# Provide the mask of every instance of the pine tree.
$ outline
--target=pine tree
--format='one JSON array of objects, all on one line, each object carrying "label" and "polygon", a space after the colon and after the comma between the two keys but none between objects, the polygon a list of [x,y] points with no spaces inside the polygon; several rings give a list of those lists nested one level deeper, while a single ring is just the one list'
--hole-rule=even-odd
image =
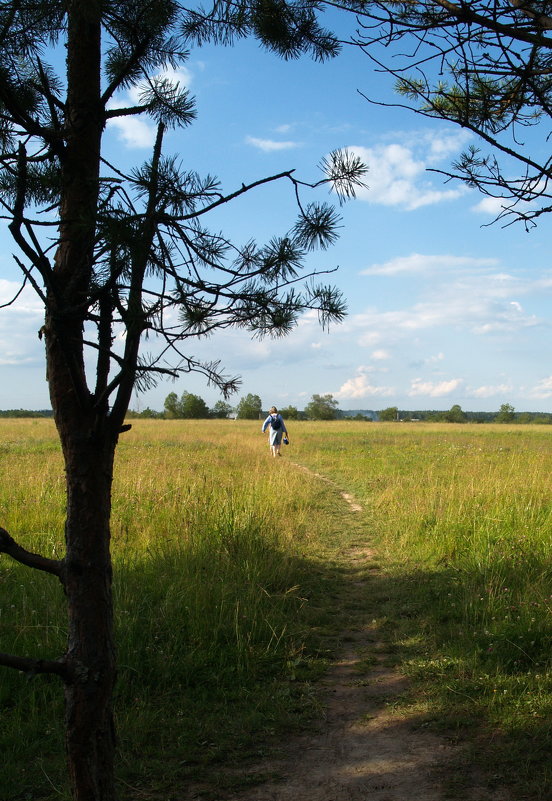
[{"label": "pine tree", "polygon": [[354,43],[365,52],[379,73],[385,72],[394,79],[401,105],[406,104],[418,114],[451,122],[478,135],[478,144],[469,146],[443,175],[464,181],[470,188],[476,188],[491,201],[491,208],[497,209],[497,218],[509,223],[520,221],[528,228],[534,226],[538,218],[552,210],[552,166],[549,153],[550,124],[552,119],[552,83],[550,79],[550,60],[552,52],[552,2],[513,0],[416,0],[412,2],[390,2],[386,0],[344,0],[338,5],[356,15],[360,22]]},{"label": "pine tree", "polygon": [[[65,558],[57,560],[26,552],[5,529],[0,529],[0,550],[25,565],[57,576],[68,601],[68,637],[66,653],[57,660],[2,654],[0,664],[29,672],[58,674],[64,682],[66,706],[66,745],[72,794],[76,801],[111,801],[115,798],[113,692],[116,674],[110,545],[111,491],[114,457],[133,390],[151,386],[159,377],[199,370],[227,396],[238,387],[238,378],[226,376],[219,363],[202,363],[189,356],[186,347],[195,337],[234,325],[259,336],[287,334],[304,310],[317,309],[324,325],[344,317],[344,302],[337,290],[314,280],[298,284],[306,253],[333,243],[339,217],[327,203],[298,203],[298,220],[287,235],[264,244],[239,245],[207,228],[207,214],[259,186],[286,180],[297,197],[305,187],[290,169],[225,193],[214,177],[202,177],[162,150],[167,129],[191,125],[197,112],[188,91],[163,77],[163,68],[182,64],[193,36],[228,43],[234,35],[255,34],[262,44],[288,59],[307,51],[320,60],[336,53],[337,41],[316,23],[316,3],[267,2],[234,6],[227,20],[201,20],[201,13],[187,13],[173,0],[66,0],[11,0],[0,7],[0,199],[24,282],[31,285],[45,306],[43,336],[51,402],[65,462],[67,501]],[[157,137],[149,161],[127,173],[105,160],[102,149],[104,129],[110,118],[146,114],[157,123]],[[364,167],[347,153],[334,153],[326,161],[320,182],[331,185],[343,199],[351,195],[363,175]],[[118,89],[140,86],[139,102],[130,108],[113,108],[110,103]],[[160,337],[165,344],[160,356],[148,358],[141,349],[145,335]],[[46,61],[51,48],[64,55],[65,74],[58,74]],[[114,345],[116,331],[124,330],[122,351]]]}]

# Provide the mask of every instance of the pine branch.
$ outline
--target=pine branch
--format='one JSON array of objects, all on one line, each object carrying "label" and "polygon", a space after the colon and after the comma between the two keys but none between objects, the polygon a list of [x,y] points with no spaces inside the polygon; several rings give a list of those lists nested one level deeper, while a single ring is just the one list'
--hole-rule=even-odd
[{"label": "pine branch", "polygon": [[64,583],[64,560],[58,560],[50,559],[28,551],[16,543],[15,541],[6,530],[0,527],[0,553],[5,553],[10,556],[16,561],[28,567],[46,572],[56,576]]},{"label": "pine branch", "polygon": [[64,661],[36,659],[28,657],[22,657],[0,652],[0,665],[18,670],[29,675],[39,674],[54,674],[58,675],[66,682],[70,679],[70,675],[67,666]]}]

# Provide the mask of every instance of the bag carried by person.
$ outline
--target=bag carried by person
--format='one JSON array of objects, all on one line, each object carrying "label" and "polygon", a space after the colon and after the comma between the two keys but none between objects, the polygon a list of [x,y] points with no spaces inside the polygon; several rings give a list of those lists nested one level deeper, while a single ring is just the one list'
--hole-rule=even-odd
[{"label": "bag carried by person", "polygon": [[279,430],[282,426],[282,421],[280,417],[276,416],[277,417],[272,417],[271,421],[271,425],[272,429],[277,430]]}]

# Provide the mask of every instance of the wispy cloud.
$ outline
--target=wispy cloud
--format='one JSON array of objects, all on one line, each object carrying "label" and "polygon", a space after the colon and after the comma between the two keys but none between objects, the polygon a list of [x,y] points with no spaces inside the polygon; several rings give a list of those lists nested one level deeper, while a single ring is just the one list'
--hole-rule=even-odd
[{"label": "wispy cloud", "polygon": [[271,152],[294,149],[295,148],[300,147],[300,143],[293,141],[288,141],[265,139],[258,138],[250,136],[247,136],[245,142],[264,152]]},{"label": "wispy cloud", "polygon": [[457,390],[463,384],[463,379],[457,378],[446,381],[437,382],[423,381],[420,377],[412,380],[410,389],[407,394],[412,397],[417,396],[424,396],[433,398],[442,397],[449,395]]},{"label": "wispy cloud", "polygon": [[275,128],[276,133],[283,134],[288,133],[292,130],[293,126],[292,124],[283,124]]},{"label": "wispy cloud", "polygon": [[[108,121],[108,126],[118,132],[118,137],[128,148],[135,149],[151,148],[155,142],[156,132],[156,126],[148,117],[136,115],[113,118]],[[109,105],[109,109],[125,108],[140,104],[140,96],[147,87],[145,83],[132,85],[124,94],[119,94]],[[170,81],[174,86],[189,87],[192,80],[191,72],[182,66],[179,70],[168,69],[156,75],[155,78],[164,78]]]},{"label": "wispy cloud", "polygon": [[497,258],[479,258],[456,256],[449,254],[427,254],[413,253],[407,256],[400,256],[383,263],[375,264],[361,271],[360,275],[384,275],[417,274],[438,272],[440,273],[467,269],[495,267],[500,263]]},{"label": "wispy cloud", "polygon": [[[497,396],[502,396],[507,393],[511,393],[513,390],[513,386],[509,384],[499,384],[497,385],[484,385],[469,391],[470,395],[477,398],[489,398]],[[552,385],[551,387],[551,393],[552,391]]]},{"label": "wispy cloud", "polygon": [[[38,332],[43,322],[44,310],[41,301],[32,289],[28,285],[12,304],[3,308],[0,317],[0,365],[8,365],[21,366],[37,362],[43,356],[43,346],[39,341]],[[10,303],[15,297],[20,288],[20,283],[0,279],[0,304]]]},{"label": "wispy cloud", "polygon": [[380,361],[387,360],[391,358],[390,352],[384,349],[378,349],[372,352],[371,357],[373,360]]},{"label": "wispy cloud", "polygon": [[549,376],[542,379],[532,388],[528,394],[530,397],[538,399],[546,399],[552,397],[552,376]]},{"label": "wispy cloud", "polygon": [[379,386],[373,383],[373,379],[369,376],[373,368],[365,366],[359,366],[357,369],[357,375],[347,380],[337,391],[333,393],[334,397],[341,400],[350,399],[362,399],[370,397],[383,397],[395,395],[395,390],[393,387]]},{"label": "wispy cloud", "polygon": [[[371,347],[383,342],[388,345],[402,341],[414,333],[440,328],[460,328],[476,335],[486,335],[496,333],[512,333],[543,324],[544,320],[525,309],[519,299],[525,296],[541,297],[544,292],[551,292],[548,278],[526,280],[503,272],[489,273],[488,268],[495,265],[493,259],[468,259],[448,257],[449,265],[466,266],[457,275],[445,274],[440,282],[433,278],[424,285],[425,297],[413,305],[386,311],[371,308],[350,318],[345,323],[345,330],[357,332],[357,343],[364,347]],[[399,275],[401,269],[422,269],[423,258],[415,257],[374,266],[384,274]]]},{"label": "wispy cloud", "polygon": [[436,179],[430,178],[427,170],[458,151],[466,143],[468,135],[464,133],[456,134],[435,134],[426,132],[417,137],[408,136],[408,140],[378,144],[373,147],[351,146],[349,149],[356,153],[368,166],[368,188],[359,192],[357,196],[361,199],[371,203],[398,207],[411,211],[422,207],[456,199],[468,191],[463,184],[458,184],[452,189],[443,189]]}]

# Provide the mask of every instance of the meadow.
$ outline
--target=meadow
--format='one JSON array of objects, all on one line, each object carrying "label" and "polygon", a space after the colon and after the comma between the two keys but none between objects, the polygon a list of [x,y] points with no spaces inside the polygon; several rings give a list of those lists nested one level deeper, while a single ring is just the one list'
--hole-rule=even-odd
[{"label": "meadow", "polygon": [[[178,788],[191,781],[226,790],[241,779],[227,768],[262,753],[280,738],[320,717],[319,679],[338,650],[343,631],[363,624],[365,608],[377,606],[377,625],[396,664],[411,677],[411,691],[402,700],[405,710],[416,710],[417,720],[461,743],[463,757],[480,764],[487,781],[514,785],[519,798],[550,799],[552,791],[549,763],[552,711],[551,634],[552,428],[531,426],[368,423],[364,422],[290,423],[291,443],[280,460],[271,459],[257,421],[137,421],[121,439],[116,463],[112,528],[119,669],[116,710],[119,744],[117,768],[121,798],[178,798]],[[0,784],[6,801],[66,799],[62,734],[62,689],[55,677],[29,677],[0,667],[0,702],[2,711]],[[0,523],[26,548],[58,557],[63,554],[64,475],[54,428],[50,420],[1,420],[0,425]],[[33,574],[4,556],[0,557],[0,651],[55,659],[63,651],[65,618],[62,589],[52,576]],[[359,575],[347,565],[347,549],[365,543],[377,549],[377,561],[365,565],[367,604],[350,603],[349,583]],[[339,491],[352,493],[364,509],[351,512]],[[450,780],[459,794],[462,770]]]}]

